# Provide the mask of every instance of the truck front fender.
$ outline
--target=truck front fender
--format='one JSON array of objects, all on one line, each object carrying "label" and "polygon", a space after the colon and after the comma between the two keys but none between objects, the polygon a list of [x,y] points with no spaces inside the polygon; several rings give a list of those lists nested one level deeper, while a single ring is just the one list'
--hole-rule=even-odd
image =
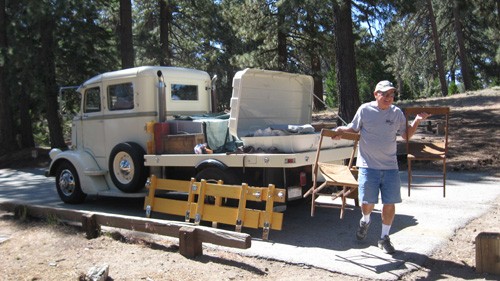
[{"label": "truck front fender", "polygon": [[57,168],[64,161],[71,163],[75,168],[79,177],[82,191],[87,194],[97,194],[100,192],[110,190],[104,176],[109,172],[100,168],[92,155],[84,151],[74,150],[62,151],[59,149],[52,149],[49,154],[52,160],[48,170],[45,176],[55,176]]}]

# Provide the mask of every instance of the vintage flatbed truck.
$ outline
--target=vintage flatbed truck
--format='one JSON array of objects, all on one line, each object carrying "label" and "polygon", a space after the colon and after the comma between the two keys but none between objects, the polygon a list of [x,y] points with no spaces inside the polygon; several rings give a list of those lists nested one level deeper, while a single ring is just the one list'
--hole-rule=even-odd
[{"label": "vintage flatbed truck", "polygon": [[[46,175],[56,177],[56,188],[61,200],[67,203],[82,203],[87,195],[126,197],[144,197],[148,191],[145,185],[147,178],[153,175],[158,178],[188,180],[192,179],[214,181],[220,180],[228,184],[239,184],[243,182],[256,186],[274,185],[278,188],[286,189],[286,202],[298,200],[311,185],[312,178],[311,173],[319,134],[311,130],[313,95],[313,79],[309,76],[282,72],[254,69],[246,69],[238,72],[234,77],[230,112],[225,116],[212,114],[213,79],[204,71],[172,67],[144,66],[101,74],[86,81],[77,90],[81,95],[81,110],[72,120],[71,144],[68,150],[52,149],[50,155],[52,160]],[[342,161],[350,156],[352,143],[332,140],[324,146],[323,161]],[[195,153],[196,145],[199,154]],[[206,143],[207,147],[199,145]]]}]

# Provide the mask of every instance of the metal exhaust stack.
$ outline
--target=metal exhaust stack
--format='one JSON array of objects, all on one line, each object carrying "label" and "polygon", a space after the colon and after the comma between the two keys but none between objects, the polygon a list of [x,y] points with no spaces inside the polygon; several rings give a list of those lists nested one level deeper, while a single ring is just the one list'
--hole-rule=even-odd
[{"label": "metal exhaust stack", "polygon": [[160,69],[157,71],[158,81],[158,98],[159,122],[165,122],[166,120],[166,100],[165,85],[163,75]]},{"label": "metal exhaust stack", "polygon": [[218,102],[217,97],[216,86],[216,82],[218,79],[217,75],[214,75],[211,81],[211,107],[212,113],[213,113],[217,112],[217,108]]}]

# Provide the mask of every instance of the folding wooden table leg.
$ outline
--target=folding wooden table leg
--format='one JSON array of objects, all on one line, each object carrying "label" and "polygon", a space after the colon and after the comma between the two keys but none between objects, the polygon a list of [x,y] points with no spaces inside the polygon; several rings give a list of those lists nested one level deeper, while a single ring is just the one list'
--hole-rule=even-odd
[{"label": "folding wooden table leg", "polygon": [[409,159],[407,160],[408,166],[408,197],[410,197],[410,193],[412,180],[412,175],[411,160]]},{"label": "folding wooden table leg", "polygon": [[199,192],[197,205],[195,219],[194,223],[197,225],[199,225],[202,218],[203,210],[205,202],[206,182],[206,180],[202,180]]},{"label": "folding wooden table leg", "polygon": [[443,159],[443,197],[445,197],[446,193],[446,159]]},{"label": "folding wooden table leg", "polygon": [[194,200],[195,190],[196,192],[197,186],[195,185],[195,181],[197,181],[193,178],[191,178],[189,189],[187,202],[186,206],[185,217],[185,222],[189,222],[190,220],[191,204]]},{"label": "folding wooden table leg", "polygon": [[[222,199],[224,199],[220,196],[216,196],[215,199],[214,204],[217,208],[218,207],[222,206]],[[212,227],[215,228],[219,227],[218,226],[218,222],[217,221],[213,221],[212,223]],[[218,185],[222,185],[223,183],[223,181],[222,180],[218,180],[217,183]]]},{"label": "folding wooden table leg", "polygon": [[248,184],[244,183],[242,183],[240,194],[238,209],[238,212],[235,227],[235,231],[240,232],[241,232],[242,226],[244,219],[246,208],[246,198],[247,196]]},{"label": "folding wooden table leg", "polygon": [[145,200],[146,216],[148,218],[150,218],[154,205],[153,207],[154,202],[156,187],[157,189],[157,179],[155,175],[152,175],[149,181],[149,192],[146,201]]},{"label": "folding wooden table leg", "polygon": [[266,206],[264,215],[263,232],[263,240],[268,240],[269,233],[272,221],[273,206],[274,200],[274,196],[275,186],[271,184],[269,184],[268,190],[268,194],[266,200]]}]

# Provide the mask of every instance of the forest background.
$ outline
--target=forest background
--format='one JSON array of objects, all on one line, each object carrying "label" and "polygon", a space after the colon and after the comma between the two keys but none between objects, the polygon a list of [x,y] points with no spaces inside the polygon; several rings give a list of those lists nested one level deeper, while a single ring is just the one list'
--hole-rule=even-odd
[{"label": "forest background", "polygon": [[61,87],[78,85],[100,73],[142,65],[157,65],[196,68],[217,76],[217,109],[221,111],[229,107],[232,78],[237,71],[248,67],[307,74],[314,77],[315,111],[338,107],[338,116],[350,122],[359,104],[372,99],[372,91],[378,81],[387,79],[396,82],[399,100],[410,100],[424,97],[443,96],[500,85],[500,1],[496,0],[279,0],[212,0],[0,0],[0,156],[27,148],[45,146],[65,148],[65,136],[70,130],[69,115],[79,107],[78,96],[60,91]]}]

